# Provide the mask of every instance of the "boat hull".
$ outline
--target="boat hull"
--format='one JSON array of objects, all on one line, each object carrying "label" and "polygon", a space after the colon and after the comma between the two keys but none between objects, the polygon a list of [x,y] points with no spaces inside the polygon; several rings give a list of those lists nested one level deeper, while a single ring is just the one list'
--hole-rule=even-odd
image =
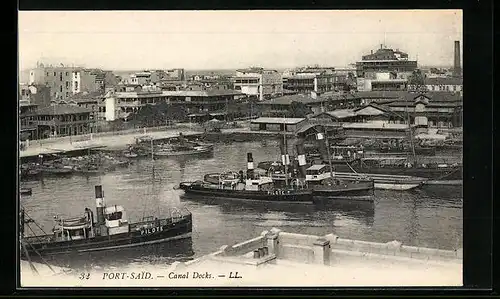
[{"label": "boat hull", "polygon": [[[37,242],[37,237],[33,237],[25,238],[27,244],[26,249],[30,255],[37,255],[36,251],[42,255],[52,255],[78,253],[98,251],[115,250],[123,248],[135,247],[187,238],[191,237],[192,229],[192,220],[190,215],[178,221],[172,222],[162,225],[141,229],[133,229],[131,232],[108,236],[99,236],[92,238],[69,241],[53,242],[48,241],[42,242]],[[46,237],[52,237],[49,235]]]},{"label": "boat hull", "polygon": [[[442,181],[459,181],[463,179],[462,171],[461,167],[426,168],[422,167],[414,167],[410,168],[400,167],[361,167],[357,165],[350,165],[357,173],[383,174],[394,175],[409,176],[413,176],[422,178],[437,182]],[[348,165],[344,164],[335,164],[335,171],[342,172],[348,172],[352,173],[352,169]]]},{"label": "boat hull", "polygon": [[242,190],[220,189],[215,189],[192,185],[191,186],[181,183],[180,187],[186,194],[201,195],[213,197],[220,197],[225,198],[247,200],[290,203],[312,203],[313,201],[312,191],[307,190],[302,192],[288,191],[280,190],[282,191],[252,191]]},{"label": "boat hull", "polygon": [[334,174],[341,179],[360,177],[366,177],[372,179],[374,182],[374,188],[382,190],[396,190],[400,191],[409,190],[416,188],[424,184],[428,180],[421,178],[408,176],[390,175],[379,174],[365,173],[354,174],[354,173],[338,173]]}]

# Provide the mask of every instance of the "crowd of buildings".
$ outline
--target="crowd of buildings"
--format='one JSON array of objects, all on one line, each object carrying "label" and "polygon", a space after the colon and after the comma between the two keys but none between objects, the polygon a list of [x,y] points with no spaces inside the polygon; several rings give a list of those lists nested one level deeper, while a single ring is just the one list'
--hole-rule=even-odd
[{"label": "crowd of buildings", "polygon": [[[419,70],[416,60],[410,60],[407,53],[382,46],[375,51],[363,56],[352,68],[342,68],[313,66],[284,71],[254,67],[236,70],[232,76],[213,73],[206,75],[197,74],[187,75],[184,69],[138,71],[122,78],[110,71],[69,66],[47,66],[40,64],[29,73],[29,83],[20,85],[19,95],[21,132],[25,139],[36,139],[60,136],[84,134],[99,131],[111,122],[128,121],[145,106],[163,103],[172,109],[181,108],[185,115],[178,116],[178,121],[202,122],[214,118],[221,120],[232,120],[239,117],[262,117],[272,118],[295,117],[289,113],[292,105],[299,103],[315,116],[325,113],[337,121],[353,122],[382,121],[390,123],[416,122],[417,115],[425,114],[427,127],[462,127],[462,97],[463,87],[460,60],[460,44],[455,42],[455,52],[454,67],[450,70],[431,69],[426,72]],[[241,105],[237,110],[232,106]]]}]

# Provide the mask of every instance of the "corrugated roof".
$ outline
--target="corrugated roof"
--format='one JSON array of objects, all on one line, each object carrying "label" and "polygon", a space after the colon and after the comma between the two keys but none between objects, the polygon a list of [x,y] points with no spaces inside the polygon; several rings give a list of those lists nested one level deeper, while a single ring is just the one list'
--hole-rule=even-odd
[{"label": "corrugated roof", "polygon": [[338,119],[346,118],[348,117],[352,117],[356,116],[356,114],[353,109],[339,109],[337,110],[325,112],[328,114]]},{"label": "corrugated roof", "polygon": [[54,105],[52,106],[46,107],[38,110],[35,114],[42,115],[59,115],[70,114],[87,113],[91,113],[92,111],[93,110],[89,109],[72,105]]},{"label": "corrugated roof", "polygon": [[279,118],[265,117],[261,117],[251,121],[251,123],[261,123],[280,124],[296,124],[301,122],[305,120],[305,118]]},{"label": "corrugated roof", "polygon": [[300,102],[304,104],[319,103],[320,103],[326,100],[324,99],[313,99],[311,96],[302,94],[297,94],[293,95],[288,95],[264,101],[258,103],[258,105],[289,105],[293,102]]}]

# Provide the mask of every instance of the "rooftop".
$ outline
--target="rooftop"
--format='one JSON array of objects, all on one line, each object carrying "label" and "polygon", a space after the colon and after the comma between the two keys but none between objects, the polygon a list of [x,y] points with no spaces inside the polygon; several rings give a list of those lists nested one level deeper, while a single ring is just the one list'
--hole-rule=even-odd
[{"label": "rooftop", "polygon": [[305,104],[318,103],[319,103],[325,100],[323,99],[313,99],[311,96],[302,94],[297,94],[293,95],[288,95],[280,97],[275,98],[270,100],[263,101],[258,103],[260,105],[289,105],[293,102],[300,102]]},{"label": "rooftop", "polygon": [[320,170],[326,167],[327,167],[327,165],[321,164],[317,164],[313,165],[310,167],[306,169],[308,170]]},{"label": "rooftop", "polygon": [[38,110],[37,113],[39,115],[57,115],[74,114],[87,113],[91,113],[92,111],[91,109],[70,105],[54,105],[52,106],[43,108]]},{"label": "rooftop", "polygon": [[99,98],[103,98],[104,96],[104,92],[100,91],[95,91],[97,92],[84,92],[78,93],[73,95],[66,100],[70,101],[81,102],[92,100]]},{"label": "rooftop", "polygon": [[296,124],[300,122],[305,120],[305,118],[279,118],[265,117],[261,117],[251,121],[251,123],[262,123],[281,124]]}]

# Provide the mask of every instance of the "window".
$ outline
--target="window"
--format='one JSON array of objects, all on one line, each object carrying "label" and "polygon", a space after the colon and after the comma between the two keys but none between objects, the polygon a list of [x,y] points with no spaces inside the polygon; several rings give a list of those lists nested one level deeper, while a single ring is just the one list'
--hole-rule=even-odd
[{"label": "window", "polygon": [[56,76],[56,72],[54,72],[54,76]]},{"label": "window", "polygon": [[116,220],[118,220],[122,218],[122,212],[116,212],[106,215],[107,216],[107,220],[111,221]]},{"label": "window", "polygon": [[63,87],[61,85],[60,88],[60,92],[62,92]]},{"label": "window", "polygon": [[68,76],[69,75],[67,71],[65,74],[65,76]]}]

